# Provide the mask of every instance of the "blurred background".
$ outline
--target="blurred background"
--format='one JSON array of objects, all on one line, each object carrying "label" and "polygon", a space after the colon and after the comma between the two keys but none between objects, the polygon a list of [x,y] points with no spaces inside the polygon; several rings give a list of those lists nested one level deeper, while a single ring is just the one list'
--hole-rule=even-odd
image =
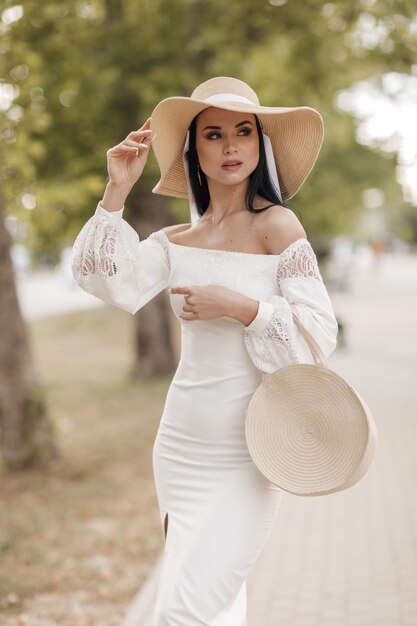
[{"label": "blurred background", "polygon": [[[133,316],[105,304],[81,290],[73,280],[69,259],[74,238],[93,213],[107,182],[106,151],[144,123],[161,98],[190,94],[197,84],[215,75],[236,76],[252,85],[264,106],[311,106],[323,113],[325,141],[311,176],[289,204],[301,221],[314,248],[339,321],[339,344],[328,365],[346,376],[370,404],[380,430],[378,455],[368,475],[351,491],[306,503],[289,497],[282,514],[280,534],[295,539],[287,558],[294,578],[283,568],[273,574],[288,604],[276,604],[276,613],[263,614],[258,591],[269,565],[261,562],[251,585],[252,624],[417,625],[416,455],[412,441],[416,441],[417,285],[417,9],[412,0],[340,0],[332,2],[281,0],[33,0],[0,2],[0,524],[0,623],[6,625],[118,625],[130,600],[146,580],[163,545],[152,475],[151,448],[180,348],[177,322],[164,292]],[[190,220],[187,203],[150,193],[160,176],[152,152],[143,175],[129,196],[124,216],[143,238],[161,227]],[[306,581],[326,552],[324,523],[334,534],[335,570],[313,592]],[[318,550],[307,564],[297,541],[300,530]],[[313,506],[316,522],[299,527],[293,520],[308,519]],[[146,623],[134,614],[131,625]],[[296,596],[287,586],[293,579]]]}]

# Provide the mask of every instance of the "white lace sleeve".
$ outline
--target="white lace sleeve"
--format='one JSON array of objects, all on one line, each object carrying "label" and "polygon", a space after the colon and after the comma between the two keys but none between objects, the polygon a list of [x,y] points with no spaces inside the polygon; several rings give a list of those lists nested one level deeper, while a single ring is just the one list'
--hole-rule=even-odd
[{"label": "white lace sleeve", "polygon": [[170,269],[168,243],[165,233],[161,230],[151,233],[148,238],[140,240],[138,234],[123,218],[124,207],[118,211],[109,212],[98,204],[94,215],[88,220],[79,233],[73,245],[71,263],[73,276],[78,284],[86,291],[105,301],[133,314],[141,308],[161,291],[168,286]]},{"label": "white lace sleeve", "polygon": [[257,314],[253,320],[244,330],[244,342],[251,360],[258,369],[270,373],[286,365],[293,363],[314,363],[313,358],[306,342],[293,321],[293,312],[317,342],[327,358],[336,349],[338,325],[328,293],[319,270],[316,256],[310,243],[306,238],[300,238],[285,249],[279,259],[276,278],[279,295],[273,295],[267,300],[260,300]]}]

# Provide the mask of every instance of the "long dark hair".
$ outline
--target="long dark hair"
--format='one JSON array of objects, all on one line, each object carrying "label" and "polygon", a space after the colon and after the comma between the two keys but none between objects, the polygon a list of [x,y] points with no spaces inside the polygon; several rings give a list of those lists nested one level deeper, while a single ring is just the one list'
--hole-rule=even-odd
[{"label": "long dark hair", "polygon": [[[291,208],[282,198],[278,190],[273,183],[270,177],[267,165],[266,156],[261,124],[257,116],[255,115],[257,129],[259,140],[259,158],[257,166],[250,176],[250,180],[245,199],[246,206],[249,211],[256,213],[268,209],[270,205],[266,207],[258,209],[254,208],[253,201],[256,195],[259,195],[275,205],[280,205],[286,208]],[[194,195],[198,212],[201,217],[204,214],[208,207],[210,200],[209,190],[206,176],[199,166],[198,157],[196,146],[196,137],[197,115],[193,119],[189,127],[189,149],[186,155],[188,160],[191,189]]]}]

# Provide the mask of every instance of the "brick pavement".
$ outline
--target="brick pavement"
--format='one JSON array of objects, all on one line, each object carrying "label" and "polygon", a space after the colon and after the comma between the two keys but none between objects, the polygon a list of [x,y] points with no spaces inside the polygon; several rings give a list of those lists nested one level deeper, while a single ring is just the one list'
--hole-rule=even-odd
[{"label": "brick pavement", "polygon": [[[359,483],[347,491],[326,496],[305,498],[284,494],[277,522],[270,539],[248,580],[248,626],[417,626],[417,322],[417,258],[386,257],[377,271],[358,265],[352,291],[330,293],[336,314],[346,322],[346,347],[337,349],[328,361],[330,367],[344,376],[364,397],[376,419],[379,435],[377,451],[369,472]],[[147,585],[130,609],[123,626],[151,626],[150,617],[158,571],[157,565]]]}]

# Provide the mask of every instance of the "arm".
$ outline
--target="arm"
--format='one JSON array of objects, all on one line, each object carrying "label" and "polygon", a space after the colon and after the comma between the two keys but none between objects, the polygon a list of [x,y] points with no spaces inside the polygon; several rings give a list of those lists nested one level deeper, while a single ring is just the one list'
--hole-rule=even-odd
[{"label": "arm", "polygon": [[71,262],[73,275],[77,283],[86,291],[105,301],[133,314],[169,285],[170,268],[168,247],[165,235],[160,231],[155,231],[144,240],[140,240],[138,234],[123,218],[124,207],[118,210],[107,210],[99,203],[94,214],[82,228],[73,245]]},{"label": "arm", "polygon": [[[305,231],[298,219],[291,210],[281,206],[274,206],[261,215],[258,224],[258,234],[268,254],[281,256],[287,249],[292,244],[298,240],[307,238]],[[269,319],[272,312],[272,304],[247,297],[242,294],[233,304],[231,315],[251,330],[262,330],[264,325],[264,321]]]},{"label": "arm", "polygon": [[292,314],[294,312],[303,325],[315,339],[327,358],[336,349],[338,327],[330,299],[319,270],[316,257],[310,243],[304,236],[291,243],[282,253],[278,263],[276,276],[278,295],[273,295],[267,300],[259,301],[258,310],[254,318],[244,329],[244,342],[251,360],[260,370],[270,373],[281,367],[292,363],[313,362],[311,353],[303,337],[294,323]]},{"label": "arm", "polygon": [[168,285],[170,269],[167,239],[162,231],[156,231],[141,242],[137,233],[123,218],[124,202],[133,185],[140,178],[147,160],[151,142],[150,117],[142,127],[129,133],[123,141],[107,151],[107,159],[109,179],[103,198],[98,205],[94,214],[82,228],[73,245],[71,262],[73,275],[77,283],[85,290],[101,299],[133,314],[148,302]]},{"label": "arm", "polygon": [[127,197],[131,190],[132,186],[130,183],[115,184],[110,179],[106,186],[106,188],[103,197],[100,203],[101,207],[110,212],[114,212],[120,210],[120,207],[124,207],[125,202]]}]

